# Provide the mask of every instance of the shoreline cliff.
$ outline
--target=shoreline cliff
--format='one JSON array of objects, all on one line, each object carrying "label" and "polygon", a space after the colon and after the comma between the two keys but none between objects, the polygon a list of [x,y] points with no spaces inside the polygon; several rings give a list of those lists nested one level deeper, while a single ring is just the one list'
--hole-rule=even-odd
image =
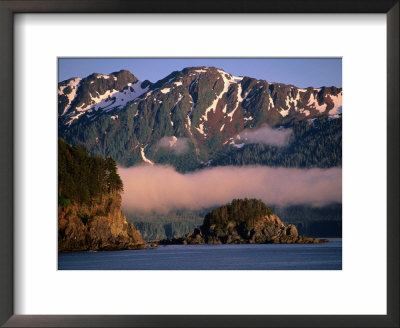
[{"label": "shoreline cliff", "polygon": [[122,250],[141,249],[145,248],[143,239],[139,231],[135,229],[134,225],[126,221],[126,217],[121,210],[121,196],[115,193],[111,193],[106,195],[92,206],[80,205],[58,206],[58,252],[66,252],[102,250]]},{"label": "shoreline cliff", "polygon": [[123,184],[117,172],[115,161],[110,157],[105,159],[88,155],[85,149],[81,147],[72,147],[59,138],[58,149],[58,252],[64,252],[108,250],[142,249],[146,247],[140,232],[136,229],[132,223],[127,222],[126,217],[121,210]]}]

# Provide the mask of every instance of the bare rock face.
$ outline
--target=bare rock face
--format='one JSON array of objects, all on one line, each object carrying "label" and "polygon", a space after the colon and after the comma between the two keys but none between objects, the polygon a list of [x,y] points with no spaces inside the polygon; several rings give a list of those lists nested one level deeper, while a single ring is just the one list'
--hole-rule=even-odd
[{"label": "bare rock face", "polygon": [[298,233],[297,229],[295,225],[289,224],[286,228],[286,235],[296,237],[298,237]]},{"label": "bare rock face", "polygon": [[114,193],[106,195],[94,205],[90,207],[73,205],[65,206],[59,206],[58,211],[58,248],[59,252],[83,251],[92,250],[106,250],[137,249],[144,248],[144,244],[140,232],[136,230],[133,224],[127,222],[125,216],[121,210],[121,195]]}]

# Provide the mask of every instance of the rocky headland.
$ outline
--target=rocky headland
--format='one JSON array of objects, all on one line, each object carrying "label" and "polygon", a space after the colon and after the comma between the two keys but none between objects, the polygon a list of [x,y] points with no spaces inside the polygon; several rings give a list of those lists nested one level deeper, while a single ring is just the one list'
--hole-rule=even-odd
[{"label": "rocky headland", "polygon": [[146,248],[145,244],[139,231],[135,229],[134,225],[128,222],[121,210],[123,184],[118,174],[115,161],[111,158],[104,159],[99,157],[90,156],[83,147],[72,147],[59,138],[58,149],[58,252],[136,249]]},{"label": "rocky headland", "polygon": [[304,237],[298,234],[296,226],[291,224],[285,225],[264,203],[259,200],[253,199],[246,199],[242,200],[238,199],[231,203],[214,210],[207,214],[202,225],[198,228],[181,237],[175,237],[171,239],[162,240],[158,243],[163,245],[184,244],[312,244],[323,243],[329,241],[326,239],[320,239]]},{"label": "rocky headland", "polygon": [[121,196],[117,193],[113,194],[104,195],[103,199],[90,206],[73,204],[69,206],[58,206],[58,252],[82,251],[95,250],[109,250],[140,249],[145,248],[143,239],[139,231],[135,229],[134,225],[126,221],[126,217],[121,210]]}]

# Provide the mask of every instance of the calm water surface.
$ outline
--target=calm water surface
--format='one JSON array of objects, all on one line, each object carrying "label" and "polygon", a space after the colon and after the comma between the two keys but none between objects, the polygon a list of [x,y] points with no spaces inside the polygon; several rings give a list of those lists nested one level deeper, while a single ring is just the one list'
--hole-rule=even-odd
[{"label": "calm water surface", "polygon": [[160,246],[154,249],[140,250],[112,251],[65,253],[58,254],[58,269],[63,270],[342,270],[342,239],[331,239],[328,243],[320,244],[297,244],[291,245],[275,244],[215,245],[178,245]]}]

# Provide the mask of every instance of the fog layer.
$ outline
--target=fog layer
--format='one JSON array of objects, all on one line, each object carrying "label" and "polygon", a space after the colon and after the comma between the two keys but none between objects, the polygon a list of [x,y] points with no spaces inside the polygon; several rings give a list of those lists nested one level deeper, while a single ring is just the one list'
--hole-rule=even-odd
[{"label": "fog layer", "polygon": [[268,205],[277,205],[281,206],[305,204],[315,206],[322,206],[334,202],[342,202],[342,168],[319,169],[275,168],[261,166],[254,166],[236,167],[228,166],[205,169],[191,173],[182,174],[175,171],[171,166],[154,166],[139,166],[128,168],[119,168],[119,173],[124,183],[123,210],[129,212],[147,212],[151,211],[164,212],[179,208],[198,209],[225,204],[235,198],[257,198],[262,200]]},{"label": "fog layer", "polygon": [[187,152],[189,148],[188,145],[187,138],[177,138],[174,136],[170,137],[165,137],[161,138],[157,144],[157,147],[166,148],[176,154],[182,154]]},{"label": "fog layer", "polygon": [[236,138],[238,142],[242,142],[250,144],[253,143],[260,143],[272,146],[276,146],[280,147],[285,146],[289,143],[290,136],[292,133],[292,129],[280,128],[282,129],[273,129],[266,125],[265,125],[260,128],[254,130],[252,129],[246,129],[241,132]]}]

